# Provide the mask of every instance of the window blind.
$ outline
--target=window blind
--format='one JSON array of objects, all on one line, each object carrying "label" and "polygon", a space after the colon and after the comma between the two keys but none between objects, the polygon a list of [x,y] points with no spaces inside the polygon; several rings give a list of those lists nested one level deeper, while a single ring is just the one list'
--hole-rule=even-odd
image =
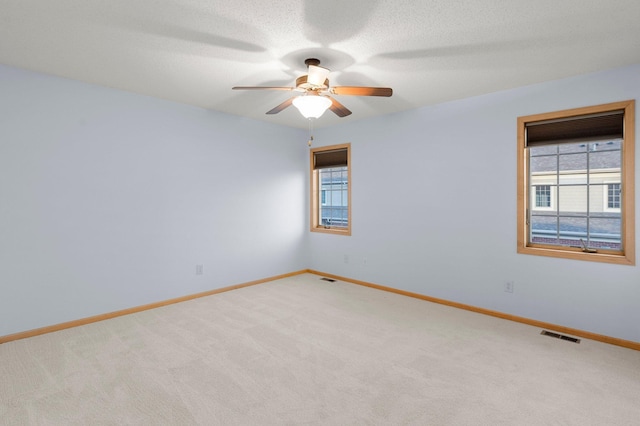
[{"label": "window blind", "polygon": [[348,166],[348,152],[346,148],[342,149],[333,150],[325,151],[321,151],[314,153],[314,170],[326,168]]},{"label": "window blind", "polygon": [[526,147],[539,146],[543,145],[567,143],[581,141],[599,141],[623,138],[624,130],[624,111],[613,111],[602,114],[597,114],[578,116],[569,118],[526,123]]}]

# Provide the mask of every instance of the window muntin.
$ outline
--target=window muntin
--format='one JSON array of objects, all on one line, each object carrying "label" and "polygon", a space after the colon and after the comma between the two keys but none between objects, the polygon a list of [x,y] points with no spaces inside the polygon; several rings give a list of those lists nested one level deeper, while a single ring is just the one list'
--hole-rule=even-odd
[{"label": "window muntin", "polygon": [[351,235],[350,182],[350,143],[312,149],[310,153],[311,164],[310,168],[311,174],[311,231],[318,232],[334,233],[344,235]]},{"label": "window muntin", "polygon": [[[536,115],[518,118],[518,232],[517,245],[519,253],[635,265],[634,182],[634,137],[635,101],[625,101],[616,103]],[[549,186],[550,206],[544,207],[546,192],[545,186]]]}]

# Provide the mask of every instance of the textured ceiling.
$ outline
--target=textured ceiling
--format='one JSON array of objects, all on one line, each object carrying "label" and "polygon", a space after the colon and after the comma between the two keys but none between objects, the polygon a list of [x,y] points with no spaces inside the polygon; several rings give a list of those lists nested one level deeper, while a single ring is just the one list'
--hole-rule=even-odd
[{"label": "textured ceiling", "polygon": [[264,113],[293,94],[285,91],[231,91],[233,85],[263,85],[292,86],[296,77],[306,72],[304,58],[317,57],[331,71],[331,85],[385,86],[394,88],[393,98],[340,96],[336,98],[354,113],[342,119],[329,112],[315,122],[316,128],[377,115],[640,62],[640,0],[323,0],[280,0],[276,1],[240,0],[0,0],[0,63],[294,127],[306,128],[307,122],[293,106],[274,116]]}]

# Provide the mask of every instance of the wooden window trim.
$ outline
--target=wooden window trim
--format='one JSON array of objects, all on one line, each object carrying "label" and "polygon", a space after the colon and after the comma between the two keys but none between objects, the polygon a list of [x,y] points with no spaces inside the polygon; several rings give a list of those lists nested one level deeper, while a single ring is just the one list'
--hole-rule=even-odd
[{"label": "wooden window trim", "polygon": [[[517,253],[544,256],[627,265],[635,265],[635,100],[624,101],[600,105],[518,117],[517,124]],[[578,248],[538,245],[532,246],[528,245],[526,214],[529,205],[527,185],[526,138],[525,127],[527,123],[538,121],[569,118],[582,115],[603,113],[618,110],[624,110],[624,136],[622,148],[623,157],[622,174],[623,189],[621,198],[623,207],[621,212],[622,228],[621,232],[623,248],[622,253],[587,253]]]},{"label": "wooden window trim", "polygon": [[[351,213],[351,168],[351,146],[349,142],[345,144],[341,144],[314,148],[310,150],[310,231],[314,232],[332,234],[350,236],[352,224]],[[348,226],[345,228],[328,228],[319,224],[319,204],[318,174],[315,170],[314,159],[314,154],[318,152],[335,150],[347,149],[347,205]]]}]

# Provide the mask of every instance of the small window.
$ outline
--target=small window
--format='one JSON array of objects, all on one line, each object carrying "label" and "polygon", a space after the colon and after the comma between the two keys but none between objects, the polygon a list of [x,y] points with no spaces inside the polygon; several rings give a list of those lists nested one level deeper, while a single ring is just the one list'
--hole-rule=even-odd
[{"label": "small window", "polygon": [[310,155],[311,167],[311,231],[350,235],[351,231],[350,186],[350,144],[344,144],[312,149]]},{"label": "small window", "polygon": [[619,210],[621,207],[621,188],[619,183],[607,184],[607,204],[606,208],[610,210]]},{"label": "small window", "polygon": [[634,100],[616,103],[518,118],[518,253],[635,265],[634,194]]},{"label": "small window", "polygon": [[535,208],[551,208],[551,185],[535,185]]}]

